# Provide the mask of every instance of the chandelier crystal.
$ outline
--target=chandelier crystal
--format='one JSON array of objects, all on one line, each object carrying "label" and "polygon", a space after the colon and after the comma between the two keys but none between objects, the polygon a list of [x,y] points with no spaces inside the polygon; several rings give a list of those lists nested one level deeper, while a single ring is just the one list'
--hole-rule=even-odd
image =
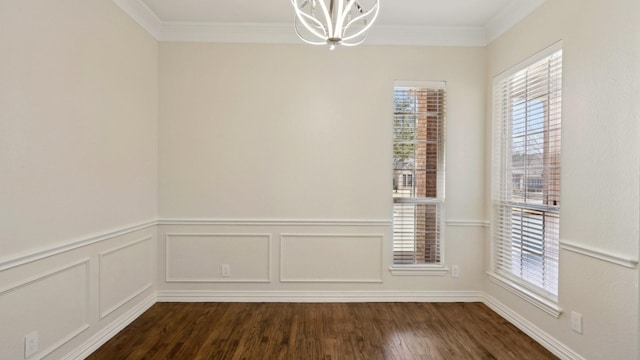
[{"label": "chandelier crystal", "polygon": [[366,39],[368,31],[378,15],[379,9],[379,0],[291,0],[296,14],[294,22],[295,31],[304,42],[315,45],[322,45],[327,44],[333,50],[337,45],[352,46],[359,45]]}]

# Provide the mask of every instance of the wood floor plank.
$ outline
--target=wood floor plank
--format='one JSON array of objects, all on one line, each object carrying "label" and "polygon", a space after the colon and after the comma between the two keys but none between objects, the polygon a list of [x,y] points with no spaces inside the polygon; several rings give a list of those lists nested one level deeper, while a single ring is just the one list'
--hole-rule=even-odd
[{"label": "wood floor plank", "polygon": [[406,360],[413,359],[452,360],[534,360],[557,359],[551,353],[481,303],[330,303],[326,304],[284,303],[157,303],[117,335],[90,356],[88,360],[139,360],[146,359],[189,360],[320,359]]}]

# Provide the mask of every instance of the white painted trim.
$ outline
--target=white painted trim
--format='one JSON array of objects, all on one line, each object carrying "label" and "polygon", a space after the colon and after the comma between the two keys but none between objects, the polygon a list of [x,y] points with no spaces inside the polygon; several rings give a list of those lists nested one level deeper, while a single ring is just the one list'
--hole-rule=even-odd
[{"label": "white painted trim", "polygon": [[[98,258],[98,269],[99,275],[98,298],[97,298],[99,313],[99,319],[102,320],[149,289],[153,287],[153,282],[150,282],[144,285],[133,293],[110,308],[102,312],[102,303],[101,299],[102,295],[102,278],[101,280],[103,258],[111,254],[125,249],[146,241],[152,240],[154,236],[147,236],[147,237],[139,239],[111,249],[106,251],[100,252]],[[157,274],[150,273],[154,278]]]},{"label": "white painted trim", "polygon": [[138,231],[158,225],[207,225],[250,226],[371,226],[392,226],[392,220],[342,220],[320,219],[285,219],[281,220],[273,219],[181,219],[159,219],[157,220],[152,220],[92,235],[86,238],[71,241],[32,251],[30,251],[0,259],[0,271],[4,271],[9,269],[36,261],[100,242],[129,234]]},{"label": "white painted trim", "polygon": [[540,344],[561,359],[570,360],[586,360],[584,358],[564,344],[535,325],[528,320],[517,313],[491,296],[485,293],[483,302],[487,306]]},{"label": "white painted trim", "polygon": [[89,269],[90,258],[83,258],[83,259],[54,269],[38,275],[31,277],[16,284],[11,285],[4,289],[0,290],[0,297],[16,290],[46,279],[70,269],[84,265],[85,275],[85,302],[84,323],[64,337],[57,341],[47,348],[38,352],[33,358],[35,360],[39,360],[47,356],[58,349],[89,328],[88,319],[90,310]]},{"label": "white painted trim", "polygon": [[159,39],[163,25],[162,21],[160,19],[143,1],[137,0],[112,0],[119,7],[144,29],[156,39]]},{"label": "white painted trim", "polygon": [[622,266],[627,268],[634,269],[638,266],[638,259],[634,259],[630,257],[587,246],[574,243],[569,241],[561,240],[560,243],[562,249],[575,253],[583,255],[610,263]]},{"label": "white painted trim", "polygon": [[158,40],[165,42],[200,42],[223,43],[255,43],[288,44],[304,44],[296,35],[292,24],[243,23],[217,23],[175,22],[163,22]]},{"label": "white painted trim", "polygon": [[4,271],[12,268],[73,250],[82,247],[107,240],[151,227],[158,223],[154,220],[134,225],[91,236],[83,239],[75,240],[40,249],[9,257],[0,260],[0,271]]},{"label": "white painted trim", "polygon": [[[165,42],[202,42],[225,43],[305,44],[296,36],[292,23],[214,23],[162,22],[157,40]],[[419,26],[390,26],[378,25],[371,29],[364,45],[394,45],[417,46],[484,46],[486,42],[485,28],[479,27],[441,27]]]},{"label": "white painted trim", "polygon": [[[272,257],[272,238],[271,234],[259,233],[165,233],[165,282],[169,283],[173,282],[186,283],[271,283],[272,275],[271,271]],[[267,259],[267,268],[268,270],[266,279],[249,279],[227,278],[207,278],[201,279],[179,278],[171,278],[169,275],[169,241],[171,236],[200,237],[245,237],[266,238],[268,250]]]},{"label": "white painted trim", "polygon": [[38,360],[42,359],[46,357],[54,351],[58,349],[85,331],[90,328],[89,324],[85,323],[77,329],[71,332],[66,336],[58,341],[42,352],[37,354],[33,359]]},{"label": "white painted trim", "polygon": [[313,303],[354,302],[482,302],[484,297],[481,291],[217,291],[213,290],[193,291],[165,290],[158,292],[158,302],[290,302]]},{"label": "white painted trim", "polygon": [[[210,23],[162,21],[142,0],[114,0],[112,1],[155,38],[160,41],[191,42],[244,43],[294,44],[304,44],[295,34],[292,23]],[[531,0],[527,1],[513,1],[484,26],[474,27],[452,26],[448,27],[428,26],[381,25],[373,26],[364,45],[444,46],[459,46],[482,47],[494,40],[534,11],[545,0]]]},{"label": "white painted trim", "polygon": [[448,46],[471,47],[481,47],[486,45],[486,35],[484,27],[448,27],[426,26],[406,26],[374,25],[370,30],[364,45],[391,45],[414,46]]},{"label": "white painted trim", "polygon": [[[438,81],[425,81],[403,80],[396,80],[393,85],[395,89],[409,90],[414,89],[414,90],[429,89],[441,89],[446,90],[447,82],[442,80]],[[434,201],[438,204],[443,204],[442,200],[437,199]]]},{"label": "white painted trim", "polygon": [[324,219],[191,219],[185,218],[183,219],[159,219],[157,223],[160,225],[208,225],[241,226],[391,226],[393,221],[384,219],[376,220],[346,220]]},{"label": "white painted trim", "polygon": [[515,295],[541,310],[557,319],[559,318],[563,311],[556,303],[539,295],[528,289],[500,275],[492,272],[488,272],[489,279],[502,288]]},{"label": "white painted trim", "polygon": [[[558,40],[552,44],[534,54],[535,55],[530,56],[494,77],[492,84],[492,95],[496,95],[493,92],[500,83],[506,80],[511,76],[546,58],[563,49],[563,40]],[[501,114],[494,114],[493,122],[496,124],[493,126],[502,126],[502,122],[499,116]],[[494,135],[497,132],[494,128]],[[492,101],[496,100],[492,96]]]},{"label": "white painted trim", "polygon": [[449,272],[449,268],[445,267],[441,265],[426,265],[422,266],[418,265],[394,265],[389,268],[389,270],[393,276],[446,276]]},{"label": "white painted trim", "polygon": [[123,245],[117,246],[111,249],[105,251],[99,252],[99,257],[101,258],[103,257],[119,251],[138,244],[139,243],[146,241],[152,240],[153,236],[150,235],[140,239],[129,242]]},{"label": "white painted trim", "polygon": [[510,1],[509,5],[507,6],[487,23],[484,28],[486,44],[490,43],[506,32],[511,28],[523,20],[546,1],[544,0],[529,0],[525,1]]},{"label": "white painted trim", "polygon": [[[280,233],[280,282],[283,283],[383,283],[384,253],[384,234],[342,234],[308,233]],[[283,276],[283,266],[284,262],[283,251],[283,239],[287,237],[325,237],[330,238],[334,237],[369,238],[373,238],[379,240],[380,249],[379,278],[375,279],[312,279],[288,279]]]},{"label": "white painted trim", "polygon": [[135,320],[156,303],[156,295],[155,292],[128,311],[103,328],[94,335],[63,358],[66,360],[81,360],[86,358],[101,346],[116,335],[123,329]]},{"label": "white painted trim", "polygon": [[[0,296],[2,296],[17,289],[27,286],[67,270],[81,265],[85,265],[85,270],[87,278],[89,277],[88,270],[88,266],[91,258],[83,258],[82,260],[76,261],[71,263],[37,275],[28,278],[15,284],[7,286],[3,289],[0,289]],[[87,286],[87,296],[89,295],[89,291]]]},{"label": "white painted trim", "polygon": [[447,226],[458,227],[481,227],[488,228],[490,227],[490,223],[489,221],[479,220],[447,220],[446,223]]},{"label": "white painted trim", "polygon": [[136,291],[132,294],[121,301],[117,304],[101,313],[100,311],[100,320],[102,320],[128,303],[149,289],[154,285],[152,283],[148,283]]}]

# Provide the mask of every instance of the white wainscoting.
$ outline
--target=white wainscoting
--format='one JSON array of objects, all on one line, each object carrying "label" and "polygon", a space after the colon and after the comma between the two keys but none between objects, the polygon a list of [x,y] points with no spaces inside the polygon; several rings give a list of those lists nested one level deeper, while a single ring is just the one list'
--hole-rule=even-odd
[{"label": "white wainscoting", "polygon": [[[157,254],[155,221],[89,235],[85,238],[76,238],[44,248],[3,258],[0,262],[0,334],[0,359],[24,359],[24,336],[32,332],[38,332],[39,351],[28,359],[62,358],[65,353],[75,352],[79,349],[95,349],[98,345],[89,341],[105,341],[109,338],[96,338],[96,334],[112,337],[117,331],[112,330],[124,327],[126,321],[131,321],[155,302],[156,293],[153,288],[157,278],[156,260]],[[86,353],[76,358],[81,359],[86,357]]]},{"label": "white wainscoting", "polygon": [[101,320],[108,316],[149,289],[153,286],[153,280],[156,276],[154,264],[155,256],[153,252],[154,246],[152,242],[153,236],[148,236],[103,252],[99,253],[99,311]]},{"label": "white wainscoting", "polygon": [[[0,277],[7,286],[0,289],[0,359],[22,359],[24,351],[24,336],[33,331],[39,331],[41,351],[30,359],[47,357],[79,360],[85,358],[158,301],[358,302],[402,301],[421,302],[438,301],[483,302],[562,358],[582,360],[579,355],[495,299],[481,291],[413,291],[375,290],[384,279],[385,259],[389,263],[390,220],[353,220],[345,221],[323,220],[162,220],[119,229],[37,251],[0,260]],[[228,288],[206,282],[271,282],[271,272],[279,269],[281,284],[260,284],[245,287],[241,284],[228,284]],[[165,267],[167,284],[161,285],[157,292],[153,290],[157,275],[154,258],[158,253],[164,257],[159,268]],[[487,227],[484,221],[451,220],[446,225],[456,227]],[[222,278],[219,267],[224,263],[231,264],[231,278]],[[156,230],[164,235],[165,247],[156,249]],[[228,256],[211,265],[211,254]],[[621,265],[638,265],[633,258]],[[321,282],[348,283],[325,286]],[[341,291],[346,286],[353,290]]]},{"label": "white wainscoting", "polygon": [[[181,282],[185,283],[194,282],[212,283],[217,282],[267,283],[271,281],[271,234],[257,233],[166,233],[165,282]],[[221,270],[223,264],[229,265],[230,273],[229,277],[224,277]]]},{"label": "white wainscoting", "polygon": [[24,354],[24,336],[34,331],[38,331],[40,351],[31,358],[40,359],[50,354],[89,328],[90,295],[89,272],[89,258],[81,259],[21,281],[0,291],[0,322],[2,326],[0,330],[0,356],[4,359],[22,359]]},{"label": "white wainscoting", "polygon": [[383,235],[379,234],[370,235],[364,234],[319,234],[302,233],[298,234],[280,234],[280,282],[360,282],[367,283],[383,281]]}]

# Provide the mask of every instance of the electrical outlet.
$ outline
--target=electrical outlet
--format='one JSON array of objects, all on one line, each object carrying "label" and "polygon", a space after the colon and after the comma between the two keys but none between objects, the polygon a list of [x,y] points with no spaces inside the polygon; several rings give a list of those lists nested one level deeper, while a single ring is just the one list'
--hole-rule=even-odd
[{"label": "electrical outlet", "polygon": [[30,333],[25,336],[25,342],[24,355],[25,359],[31,356],[37,352],[38,352],[38,346],[39,338],[38,333],[39,332],[35,331]]},{"label": "electrical outlet", "polygon": [[222,264],[221,269],[222,278],[223,277],[229,277],[231,276],[231,272],[230,265],[228,264]]},{"label": "electrical outlet", "polygon": [[453,277],[455,278],[459,277],[459,266],[457,265],[452,265],[451,268],[451,277]]},{"label": "electrical outlet", "polygon": [[572,311],[571,314],[571,329],[576,332],[580,334],[584,333],[583,332],[583,319],[582,314]]}]

